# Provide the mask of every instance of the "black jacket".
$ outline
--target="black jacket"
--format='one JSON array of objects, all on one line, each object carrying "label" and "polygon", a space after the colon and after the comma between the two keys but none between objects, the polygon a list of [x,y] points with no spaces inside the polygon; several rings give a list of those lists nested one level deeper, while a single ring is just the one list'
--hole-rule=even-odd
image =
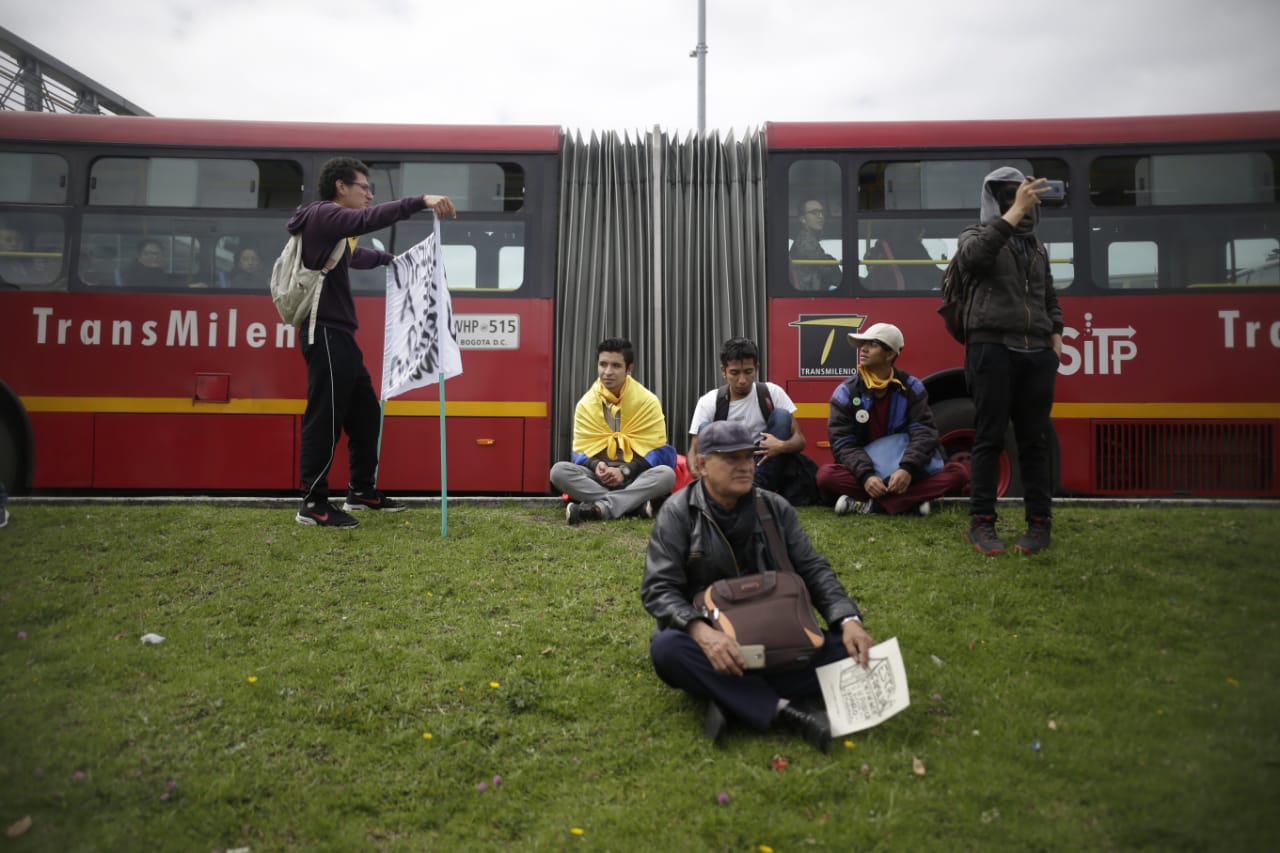
[{"label": "black jacket", "polygon": [[1013,238],[1014,228],[1001,218],[984,224],[971,226],[959,234],[957,254],[958,263],[976,282],[965,323],[967,344],[994,343],[1024,349],[1047,349],[1052,346],[1051,335],[1063,331],[1063,320],[1047,259],[1039,240],[1035,244],[1037,249],[1025,257],[1017,249]]},{"label": "black jacket", "polygon": [[[640,594],[645,609],[657,620],[659,627],[685,630],[692,621],[703,617],[692,601],[694,595],[716,580],[766,570],[778,570],[769,551],[764,529],[757,517],[751,547],[755,565],[739,567],[726,537],[713,520],[707,505],[709,499],[699,479],[673,495],[663,505],[652,529]],[[796,573],[803,578],[816,608],[830,627],[849,616],[861,616],[858,609],[831,568],[829,561],[815,551],[793,508],[785,500],[772,492],[754,489],[750,499],[754,503],[756,493],[761,494],[774,517]]]}]

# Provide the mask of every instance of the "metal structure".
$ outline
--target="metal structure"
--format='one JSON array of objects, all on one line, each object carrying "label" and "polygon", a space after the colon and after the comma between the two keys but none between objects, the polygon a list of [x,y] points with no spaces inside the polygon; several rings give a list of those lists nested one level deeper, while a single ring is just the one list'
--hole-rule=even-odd
[{"label": "metal structure", "polygon": [[151,114],[0,26],[0,110],[146,116]]},{"label": "metal structure", "polygon": [[706,56],[708,48],[706,41],[706,0],[699,0],[698,9],[698,43],[688,56],[697,59],[697,129],[700,134],[705,132],[706,104]]}]

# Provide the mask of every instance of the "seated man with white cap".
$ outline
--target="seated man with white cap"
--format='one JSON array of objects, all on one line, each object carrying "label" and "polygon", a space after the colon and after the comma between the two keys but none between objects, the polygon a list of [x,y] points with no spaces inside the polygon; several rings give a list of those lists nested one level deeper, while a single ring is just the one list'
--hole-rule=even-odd
[{"label": "seated man with white cap", "polygon": [[928,514],[931,500],[949,494],[959,494],[969,481],[968,467],[960,462],[943,463],[926,391],[919,379],[894,366],[905,342],[901,330],[893,324],[877,323],[848,337],[859,351],[857,372],[837,387],[830,400],[828,426],[831,449],[836,462],[820,468],[817,477],[819,488],[829,495],[839,495],[835,507],[836,514],[903,513],[913,510],[922,515]]}]

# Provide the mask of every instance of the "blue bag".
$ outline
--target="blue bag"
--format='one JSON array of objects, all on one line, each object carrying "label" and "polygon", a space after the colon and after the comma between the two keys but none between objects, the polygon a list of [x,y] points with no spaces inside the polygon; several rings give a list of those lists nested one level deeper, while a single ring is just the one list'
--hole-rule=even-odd
[{"label": "blue bag", "polygon": [[[899,468],[902,457],[909,443],[909,433],[903,432],[887,435],[868,444],[865,448],[875,468],[876,475],[885,482]],[[926,468],[926,476],[931,476],[942,469],[944,462],[939,449],[935,448]]]}]

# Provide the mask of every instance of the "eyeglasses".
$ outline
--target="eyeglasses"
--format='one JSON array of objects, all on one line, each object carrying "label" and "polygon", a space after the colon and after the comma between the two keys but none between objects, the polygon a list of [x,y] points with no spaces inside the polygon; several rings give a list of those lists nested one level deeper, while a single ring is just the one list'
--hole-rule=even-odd
[{"label": "eyeglasses", "polygon": [[809,209],[804,211],[804,215],[816,215],[825,217],[825,211],[822,209]]},{"label": "eyeglasses", "polygon": [[350,182],[349,186],[357,187],[370,194],[371,195],[375,193],[371,184],[367,182]]}]

